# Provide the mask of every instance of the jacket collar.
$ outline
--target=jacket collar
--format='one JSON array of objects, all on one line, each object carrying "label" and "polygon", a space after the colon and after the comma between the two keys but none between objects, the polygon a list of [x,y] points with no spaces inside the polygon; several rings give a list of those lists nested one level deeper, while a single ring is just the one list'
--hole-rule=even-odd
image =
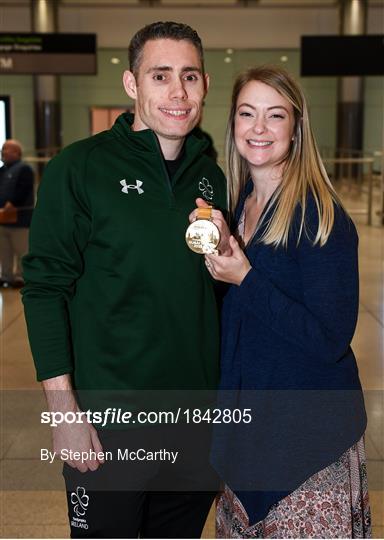
[{"label": "jacket collar", "polygon": [[[158,154],[161,153],[161,148],[157,136],[152,130],[148,129],[133,132],[132,127],[134,120],[134,115],[130,113],[122,113],[116,120],[111,130],[115,134],[120,138],[124,139],[132,145],[135,151],[148,153],[149,152]],[[198,136],[194,129],[191,133],[186,136],[184,147],[185,149],[185,159],[188,161],[192,159],[205,150],[209,143],[204,139]]]}]

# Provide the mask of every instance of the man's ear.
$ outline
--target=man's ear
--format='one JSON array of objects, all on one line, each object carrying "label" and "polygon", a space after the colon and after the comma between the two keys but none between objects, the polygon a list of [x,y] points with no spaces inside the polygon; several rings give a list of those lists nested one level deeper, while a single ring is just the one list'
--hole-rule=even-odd
[{"label": "man's ear", "polygon": [[204,76],[205,93],[207,93],[209,88],[210,80],[210,78],[208,74],[206,73]]},{"label": "man's ear", "polygon": [[137,88],[136,79],[134,75],[131,71],[127,70],[125,70],[123,76],[123,82],[124,88],[128,96],[133,99],[136,100],[137,96]]}]

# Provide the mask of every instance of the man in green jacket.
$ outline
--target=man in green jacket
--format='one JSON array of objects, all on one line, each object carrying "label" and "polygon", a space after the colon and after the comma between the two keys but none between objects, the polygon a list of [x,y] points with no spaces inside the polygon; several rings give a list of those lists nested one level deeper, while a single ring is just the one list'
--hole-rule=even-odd
[{"label": "man in green jacket", "polygon": [[[175,392],[214,390],[217,382],[219,342],[217,306],[211,278],[206,270],[203,257],[189,250],[184,239],[190,213],[199,197],[219,208],[225,208],[225,181],[221,170],[204,153],[206,143],[192,133],[199,120],[209,81],[204,71],[202,44],[196,32],[184,24],[168,22],[150,24],[136,33],[129,46],[130,70],[124,72],[124,86],[128,95],[135,100],[135,115],[122,114],[110,130],[70,145],[48,164],[42,181],[30,234],[30,250],[23,262],[26,285],[22,292],[30,342],[39,381],[43,382],[50,411],[64,414],[92,410],[104,403],[107,410],[122,402],[138,413],[143,404],[138,391],[164,391],[159,401]],[[119,433],[96,429],[89,420],[78,423],[63,422],[53,429],[53,451],[63,459],[72,537],[199,537],[214,494],[193,488],[188,491],[165,493],[166,487],[160,481],[156,493],[147,488],[154,479],[167,473],[164,464],[171,427],[142,427]],[[195,479],[206,474],[206,464],[187,452],[173,470],[182,485],[188,476]],[[132,463],[106,459],[106,450],[126,445]],[[153,442],[157,428],[165,448],[160,451]],[[124,470],[128,471],[122,486],[110,480],[120,478]],[[153,452],[144,453],[143,432]]]}]

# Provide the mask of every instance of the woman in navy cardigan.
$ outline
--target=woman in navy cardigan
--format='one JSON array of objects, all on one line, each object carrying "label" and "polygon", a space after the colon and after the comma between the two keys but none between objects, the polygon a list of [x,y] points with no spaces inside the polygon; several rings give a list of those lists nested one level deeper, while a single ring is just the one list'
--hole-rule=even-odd
[{"label": "woman in navy cardigan", "polygon": [[332,187],[320,158],[311,129],[305,97],[295,81],[282,69],[271,66],[264,66],[243,72],[235,82],[227,134],[227,154],[229,193],[234,225],[231,238],[219,211],[213,210],[212,219],[219,226],[223,238],[221,255],[205,255],[206,266],[213,278],[231,284],[223,305],[222,370],[219,399],[223,408],[240,410],[244,421],[215,425],[212,461],[225,483],[225,489],[217,503],[217,535],[221,538],[342,538],[371,536],[363,437],[366,426],[366,416],[355,358],[350,346],[358,315],[358,238],[355,228]]}]

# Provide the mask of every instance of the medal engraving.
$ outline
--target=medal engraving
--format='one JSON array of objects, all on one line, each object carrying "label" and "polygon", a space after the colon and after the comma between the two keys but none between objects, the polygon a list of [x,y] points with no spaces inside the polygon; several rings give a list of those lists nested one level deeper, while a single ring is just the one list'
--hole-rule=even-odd
[{"label": "medal engraving", "polygon": [[188,247],[193,251],[200,254],[218,254],[217,247],[220,241],[220,234],[218,228],[213,222],[206,219],[198,219],[188,227],[185,237]]}]

